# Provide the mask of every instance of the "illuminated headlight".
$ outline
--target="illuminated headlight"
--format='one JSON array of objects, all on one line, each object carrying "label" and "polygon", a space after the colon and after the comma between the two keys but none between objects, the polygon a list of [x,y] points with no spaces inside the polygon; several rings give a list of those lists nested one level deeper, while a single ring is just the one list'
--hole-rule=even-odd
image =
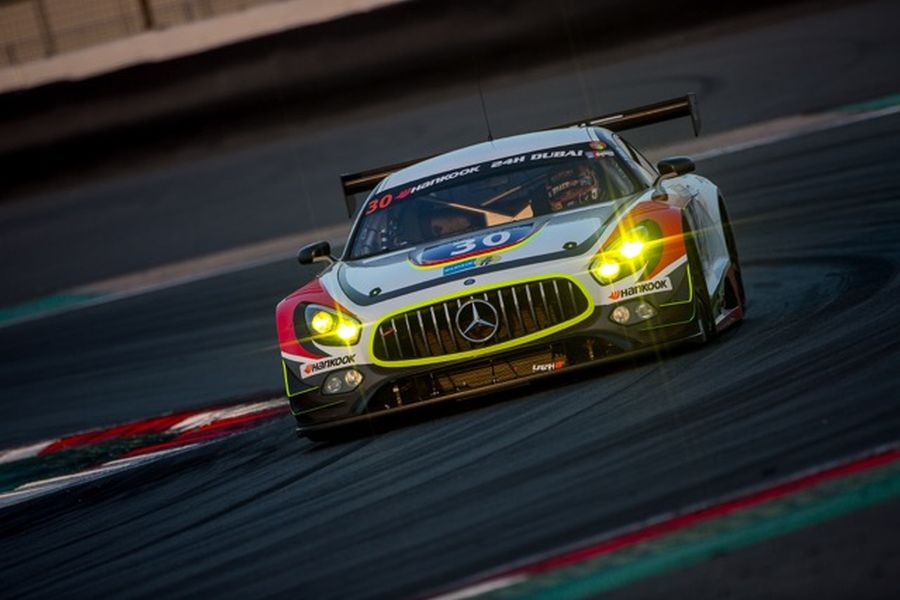
[{"label": "illuminated headlight", "polygon": [[347,343],[350,343],[358,339],[360,331],[360,326],[356,323],[345,321],[338,326],[336,331],[338,338]]},{"label": "illuminated headlight", "polygon": [[622,271],[622,267],[620,263],[613,259],[601,256],[595,262],[591,268],[591,272],[598,281],[603,285],[608,285],[619,279],[619,276]]},{"label": "illuminated headlight", "polygon": [[311,335],[311,339],[320,344],[329,346],[352,345],[359,341],[361,329],[361,324],[354,318],[330,308],[318,305],[307,305],[304,315],[307,327]]},{"label": "illuminated headlight", "polygon": [[638,257],[642,252],[645,244],[639,240],[633,240],[631,241],[625,241],[619,250],[620,254],[627,260],[632,260]]},{"label": "illuminated headlight", "polygon": [[598,265],[596,269],[598,274],[603,278],[609,280],[614,279],[621,269],[619,262],[608,261],[610,262],[603,262]]},{"label": "illuminated headlight", "polygon": [[590,269],[591,273],[601,285],[609,285],[633,273],[637,272],[646,266],[652,267],[658,261],[661,254],[661,246],[659,242],[663,234],[655,222],[648,220],[635,227],[622,233],[613,243],[596,255]]},{"label": "illuminated headlight", "polygon": [[320,335],[328,334],[335,328],[335,319],[331,313],[321,310],[315,312],[310,321],[310,327],[313,332]]},{"label": "illuminated headlight", "polygon": [[323,395],[331,395],[350,392],[357,388],[363,380],[363,374],[355,369],[349,369],[330,374],[325,380],[322,386],[322,391]]}]

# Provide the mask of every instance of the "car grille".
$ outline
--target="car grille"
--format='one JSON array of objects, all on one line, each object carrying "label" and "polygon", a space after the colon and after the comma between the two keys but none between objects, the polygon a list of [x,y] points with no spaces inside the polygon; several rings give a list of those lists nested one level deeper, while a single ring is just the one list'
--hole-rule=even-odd
[{"label": "car grille", "polygon": [[[573,280],[565,277],[554,277],[485,290],[474,294],[463,295],[395,315],[381,322],[376,329],[373,351],[376,358],[384,362],[403,361],[436,357],[452,360],[455,355],[492,346],[538,333],[574,320],[585,313],[590,304],[585,294]],[[491,327],[482,327],[478,337],[470,333],[467,340],[457,323],[457,314],[471,301],[476,301],[483,317],[490,322],[497,321],[493,335],[485,336]],[[472,316],[467,307],[465,315]]]}]

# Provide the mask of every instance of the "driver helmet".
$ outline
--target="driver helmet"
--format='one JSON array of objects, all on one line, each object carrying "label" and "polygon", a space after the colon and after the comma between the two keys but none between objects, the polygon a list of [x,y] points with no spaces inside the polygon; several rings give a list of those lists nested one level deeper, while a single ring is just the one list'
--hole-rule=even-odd
[{"label": "driver helmet", "polygon": [[594,203],[600,198],[600,191],[596,174],[588,164],[583,163],[575,165],[569,164],[556,167],[549,171],[546,184],[547,196],[551,209],[557,211],[572,207]]}]

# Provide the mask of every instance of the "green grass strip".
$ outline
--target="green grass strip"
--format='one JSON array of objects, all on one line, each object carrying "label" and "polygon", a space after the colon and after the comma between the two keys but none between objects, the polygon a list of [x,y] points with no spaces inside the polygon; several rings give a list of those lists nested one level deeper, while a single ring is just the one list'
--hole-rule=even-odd
[{"label": "green grass strip", "polygon": [[838,110],[842,112],[861,112],[886,108],[900,104],[900,94],[896,94],[870,100],[852,104],[841,107]]},{"label": "green grass strip", "polygon": [[29,317],[38,314],[72,306],[96,299],[102,296],[102,294],[55,294],[24,303],[16,305],[10,307],[0,308],[0,322]]}]

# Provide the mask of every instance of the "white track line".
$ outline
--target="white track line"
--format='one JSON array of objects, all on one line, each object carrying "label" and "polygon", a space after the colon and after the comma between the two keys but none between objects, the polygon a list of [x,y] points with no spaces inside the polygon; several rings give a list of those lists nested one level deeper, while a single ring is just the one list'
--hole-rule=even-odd
[{"label": "white track line", "polygon": [[515,575],[517,576],[504,577],[487,581],[464,588],[458,591],[452,592],[431,598],[430,600],[465,600],[505,588],[510,587],[528,579],[526,575]]},{"label": "white track line", "polygon": [[56,442],[58,440],[49,440],[10,450],[0,451],[0,464],[8,463],[36,456],[47,447]]},{"label": "white track line", "polygon": [[890,106],[890,107],[858,113],[834,113],[836,118],[795,130],[778,133],[718,148],[714,148],[694,154],[693,158],[699,161],[736,153],[804,136],[821,132],[900,113],[900,105]]},{"label": "white track line", "polygon": [[167,431],[173,433],[180,433],[205,426],[215,422],[268,410],[286,405],[286,400],[282,398],[251,404],[210,411],[193,415],[178,423],[169,428]]},{"label": "white track line", "polygon": [[188,451],[205,444],[196,443],[180,447],[167,449],[152,453],[108,462],[91,469],[76,473],[24,484],[12,491],[0,494],[0,508],[4,508],[89,482],[148,463],[153,462],[164,457]]}]

